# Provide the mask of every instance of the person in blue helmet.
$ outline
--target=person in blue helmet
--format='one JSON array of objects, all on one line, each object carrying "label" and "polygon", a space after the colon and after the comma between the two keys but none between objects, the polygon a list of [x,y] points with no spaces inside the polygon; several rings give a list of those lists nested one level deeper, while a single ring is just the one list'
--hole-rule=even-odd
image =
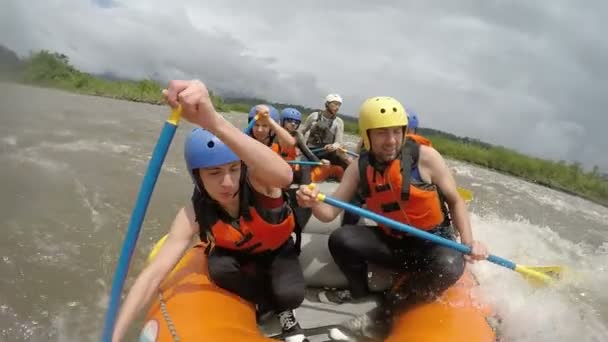
[{"label": "person in blue helmet", "polygon": [[[289,160],[295,160],[299,153],[303,154],[307,161],[321,162],[325,165],[330,165],[329,161],[325,159],[321,159],[312,152],[305,143],[303,135],[298,130],[300,123],[301,125],[302,117],[301,112],[294,108],[288,108],[283,109],[281,112],[281,126],[295,139],[296,143],[294,146],[287,148],[280,148],[279,152],[284,159]],[[297,168],[294,167],[294,179],[293,184],[310,184],[310,168],[301,167]],[[307,170],[307,172],[299,172],[297,171]]]},{"label": "person in blue helmet", "polygon": [[280,116],[278,111],[274,106],[263,104],[259,104],[252,107],[248,115],[248,124],[258,115],[258,117],[250,133],[252,137],[270,147],[274,151],[278,153],[280,148],[290,148],[296,145],[296,139],[280,125]]},{"label": "person in blue helmet", "polygon": [[[303,302],[305,293],[305,281],[291,235],[295,227],[294,214],[282,189],[290,184],[293,176],[291,167],[279,156],[263,144],[247,135],[226,120],[216,112],[205,85],[199,81],[172,81],[163,93],[168,103],[174,108],[181,104],[183,118],[203,128],[194,128],[185,140],[184,156],[189,175],[195,185],[191,203],[178,211],[165,241],[154,260],[137,277],[122,306],[113,335],[113,341],[117,342],[123,339],[129,325],[150,300],[161,282],[179,261],[193,239],[199,239],[207,244],[209,278],[217,285],[258,306],[271,305],[278,313],[286,342],[302,342],[307,340],[294,315],[294,310]],[[268,114],[269,108],[260,108],[262,116]]]},{"label": "person in blue helmet", "polygon": [[419,126],[419,122],[418,115],[410,108],[406,109],[409,124],[407,128],[407,132],[406,133],[407,137],[415,141],[420,144],[432,147],[432,143],[429,139],[417,134],[417,130]]},{"label": "person in blue helmet", "polygon": [[[281,126],[294,137],[296,142],[295,146],[284,148],[280,146],[278,152],[284,160],[296,160],[300,152],[308,161],[321,162],[326,166],[330,166],[330,162],[325,159],[320,159],[306,146],[302,134],[297,130],[302,120],[302,115],[297,109],[288,107],[281,110]],[[312,215],[312,210],[309,208],[301,208],[297,205],[296,192],[301,184],[311,184],[311,167],[306,165],[298,165],[296,164],[291,166],[295,174],[291,185],[287,190],[296,218],[297,227],[296,238],[296,247],[300,250],[301,233]]]}]

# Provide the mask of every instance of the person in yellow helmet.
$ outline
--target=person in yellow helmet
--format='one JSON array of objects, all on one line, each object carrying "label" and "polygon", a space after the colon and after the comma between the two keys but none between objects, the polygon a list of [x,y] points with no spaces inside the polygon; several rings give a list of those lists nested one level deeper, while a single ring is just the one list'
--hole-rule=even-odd
[{"label": "person in yellow helmet", "polygon": [[[372,97],[363,102],[359,112],[359,127],[364,149],[358,160],[349,165],[340,184],[331,196],[346,203],[360,190],[368,210],[425,231],[455,240],[454,225],[459,232],[462,243],[471,246],[472,254],[465,257],[460,252],[381,226],[345,225],[332,232],[328,244],[332,257],[348,280],[349,288],[344,290],[320,291],[319,298],[322,302],[339,304],[367,296],[369,292],[367,278],[367,264],[373,263],[407,275],[404,281],[395,284],[383,297],[383,302],[378,308],[344,323],[341,332],[346,335],[360,334],[382,325],[390,327],[391,318],[414,303],[434,299],[459,279],[464,270],[466,260],[474,261],[487,258],[487,250],[483,243],[474,240],[466,204],[458,194],[456,183],[443,158],[435,149],[406,138],[408,122],[406,110],[396,99],[389,97]],[[312,189],[303,185],[296,194],[301,207],[312,207],[314,216],[322,222],[330,222],[338,216],[342,209],[317,201],[318,187]]]}]

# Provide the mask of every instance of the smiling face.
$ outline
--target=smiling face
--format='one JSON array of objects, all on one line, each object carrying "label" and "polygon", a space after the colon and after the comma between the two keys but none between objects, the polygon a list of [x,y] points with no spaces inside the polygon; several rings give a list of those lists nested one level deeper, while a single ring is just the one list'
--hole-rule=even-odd
[{"label": "smiling face", "polygon": [[404,126],[393,126],[393,127],[370,129],[368,133],[371,145],[371,151],[377,160],[384,162],[387,162],[395,159],[400,151],[404,137]]},{"label": "smiling face", "polygon": [[256,121],[252,130],[252,134],[255,139],[263,143],[266,143],[270,136],[271,131],[270,126],[267,122]]},{"label": "smiling face", "polygon": [[241,176],[241,161],[236,161],[226,164],[209,168],[199,169],[199,176],[202,183],[209,196],[224,207],[234,204],[238,199],[239,183]]}]

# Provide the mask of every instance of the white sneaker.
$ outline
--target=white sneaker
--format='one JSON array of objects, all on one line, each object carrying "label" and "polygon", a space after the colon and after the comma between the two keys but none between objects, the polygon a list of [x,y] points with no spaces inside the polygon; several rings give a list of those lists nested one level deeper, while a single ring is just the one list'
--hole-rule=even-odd
[{"label": "white sneaker", "polygon": [[295,312],[292,310],[286,310],[278,314],[285,342],[308,342],[303,330],[300,326],[295,316]]}]

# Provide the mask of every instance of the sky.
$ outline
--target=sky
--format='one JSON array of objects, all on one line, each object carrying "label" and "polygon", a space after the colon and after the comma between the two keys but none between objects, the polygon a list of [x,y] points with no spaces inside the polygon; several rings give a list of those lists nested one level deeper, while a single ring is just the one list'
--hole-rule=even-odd
[{"label": "sky", "polygon": [[181,0],[170,4],[165,0],[55,0],[35,1],[4,0],[0,17],[0,42],[23,56],[40,49],[48,49],[66,54],[77,68],[91,73],[110,73],[127,78],[201,79],[217,92],[261,97],[272,101],[299,104],[315,108],[322,107],[324,95],[337,92],[344,97],[343,113],[356,116],[361,103],[370,96],[393,96],[419,115],[421,125],[511,148],[527,154],[554,160],[578,161],[589,168],[595,165],[608,172],[608,157],[602,151],[608,149],[606,106],[608,102],[608,40],[603,37],[608,30],[608,2],[596,0],[581,2],[560,0],[544,1],[505,0],[419,1],[283,1]]}]

